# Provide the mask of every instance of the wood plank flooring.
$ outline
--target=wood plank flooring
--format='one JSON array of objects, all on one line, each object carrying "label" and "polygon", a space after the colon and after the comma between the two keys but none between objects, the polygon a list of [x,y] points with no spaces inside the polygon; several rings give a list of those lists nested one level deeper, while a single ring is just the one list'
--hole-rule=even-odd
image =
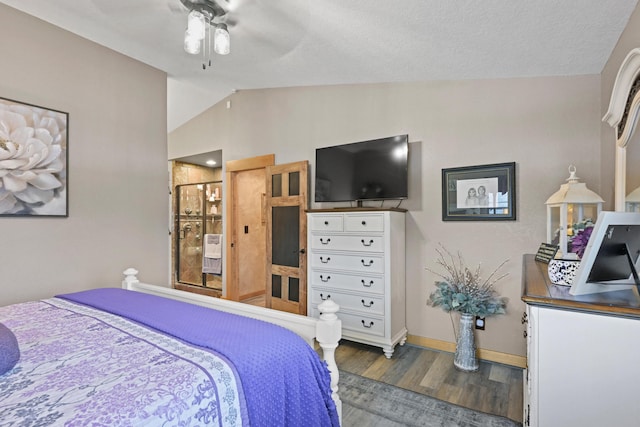
[{"label": "wood plank flooring", "polygon": [[[481,361],[479,371],[472,373],[468,373],[457,370],[453,364],[454,354],[432,350],[408,344],[397,346],[391,359],[387,359],[380,348],[366,345],[345,340],[341,340],[336,352],[336,361],[339,369],[426,395],[471,409],[506,417],[522,423],[523,387],[522,369],[496,363]],[[244,302],[264,307],[264,295]]]},{"label": "wood plank flooring", "polygon": [[522,423],[523,385],[522,369],[490,362],[480,361],[480,369],[472,374],[457,370],[453,364],[454,354],[431,350],[408,344],[397,346],[392,359],[387,359],[380,348],[342,340],[336,352],[336,361],[339,369],[440,399],[458,405],[487,413],[503,416]]}]

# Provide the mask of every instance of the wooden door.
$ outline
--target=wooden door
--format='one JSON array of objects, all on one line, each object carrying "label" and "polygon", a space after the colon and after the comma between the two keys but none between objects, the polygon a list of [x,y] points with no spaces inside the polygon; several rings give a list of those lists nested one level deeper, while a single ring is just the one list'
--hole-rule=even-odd
[{"label": "wooden door", "polygon": [[267,307],[289,312],[306,315],[307,300],[306,269],[306,242],[307,237],[306,210],[308,206],[308,161],[304,161],[281,165],[270,166],[266,168],[267,186],[266,201],[267,223],[267,270],[265,302]]},{"label": "wooden door", "polygon": [[226,290],[225,295],[227,299],[238,301],[265,294],[266,264],[266,228],[265,196],[266,192],[266,167],[274,164],[275,155],[271,154],[264,156],[226,162],[226,192],[227,196],[226,213],[227,224],[226,231]]}]

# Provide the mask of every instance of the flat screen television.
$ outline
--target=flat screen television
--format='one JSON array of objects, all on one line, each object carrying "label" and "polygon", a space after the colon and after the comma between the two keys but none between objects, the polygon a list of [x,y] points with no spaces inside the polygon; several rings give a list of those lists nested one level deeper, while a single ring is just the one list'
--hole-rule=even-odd
[{"label": "flat screen television", "polygon": [[315,170],[315,202],[334,202],[397,199],[406,199],[408,195],[408,134],[389,137],[316,149]]},{"label": "flat screen television", "polygon": [[577,271],[570,290],[571,295],[581,295],[629,289],[635,286],[640,287],[640,279],[638,275],[640,248],[640,213],[622,212],[600,212]]}]

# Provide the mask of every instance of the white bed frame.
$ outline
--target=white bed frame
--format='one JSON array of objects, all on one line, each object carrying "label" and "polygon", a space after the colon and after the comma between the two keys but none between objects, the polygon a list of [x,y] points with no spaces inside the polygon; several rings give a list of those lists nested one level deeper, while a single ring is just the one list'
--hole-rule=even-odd
[{"label": "white bed frame", "polygon": [[341,338],[341,321],[336,314],[339,309],[338,305],[330,299],[323,301],[318,307],[322,313],[318,319],[218,298],[206,296],[161,286],[142,283],[137,278],[138,271],[133,268],[129,268],[122,273],[126,276],[122,283],[122,288],[129,290],[151,294],[215,309],[265,321],[282,326],[298,334],[313,347],[316,339],[323,352],[323,358],[326,362],[330,371],[332,396],[336,406],[340,420],[342,419],[342,403],[338,394],[339,371],[335,359],[335,351]]}]

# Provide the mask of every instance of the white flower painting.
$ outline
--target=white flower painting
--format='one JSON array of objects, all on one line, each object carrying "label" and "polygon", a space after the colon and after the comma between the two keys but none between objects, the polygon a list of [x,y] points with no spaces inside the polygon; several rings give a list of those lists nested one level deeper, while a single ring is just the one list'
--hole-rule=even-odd
[{"label": "white flower painting", "polygon": [[68,216],[67,189],[67,136],[68,114],[61,112],[0,98],[0,216],[27,216],[31,215],[50,216]]}]

